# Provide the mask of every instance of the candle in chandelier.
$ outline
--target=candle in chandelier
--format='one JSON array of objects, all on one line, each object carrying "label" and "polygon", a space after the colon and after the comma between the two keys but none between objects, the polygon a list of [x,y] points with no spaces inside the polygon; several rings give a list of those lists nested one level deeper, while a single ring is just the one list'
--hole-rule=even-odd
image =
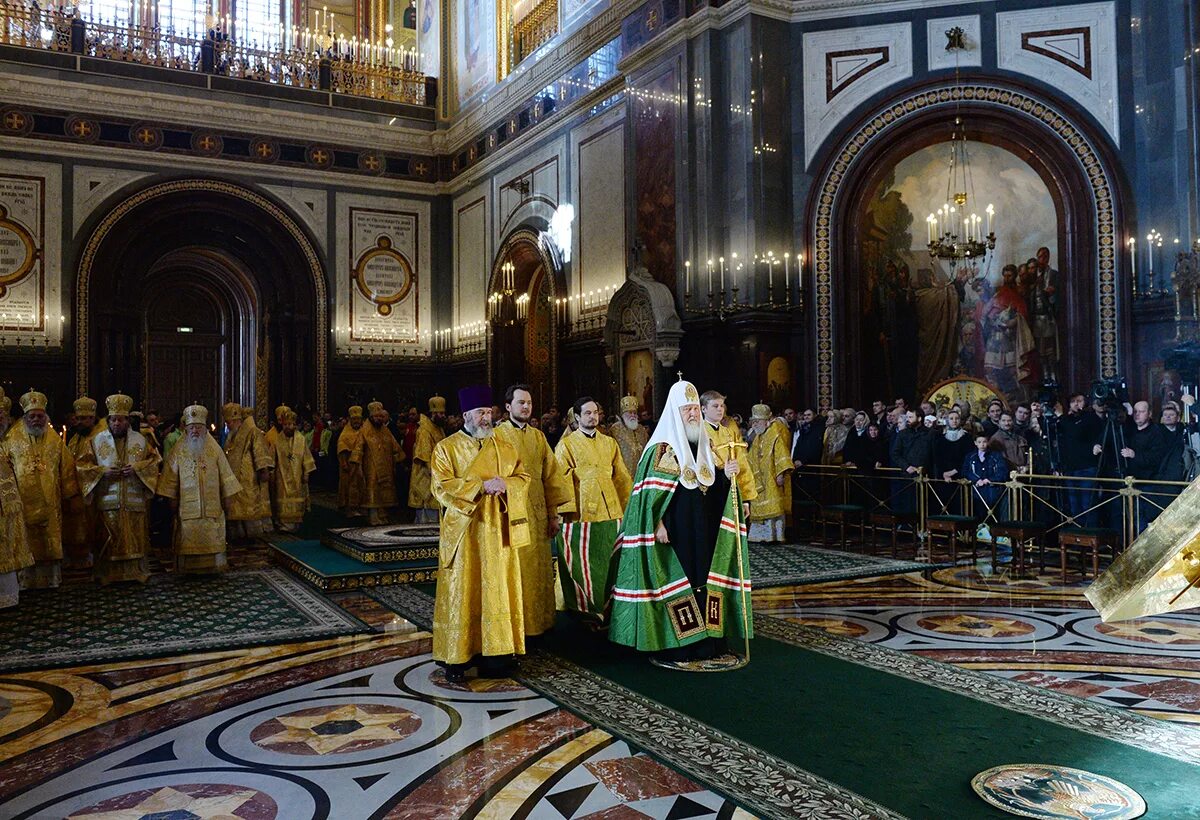
[{"label": "candle in chandelier", "polygon": [[1128,240],[1128,244],[1131,260],[1131,270],[1132,278],[1135,283],[1137,282],[1136,253],[1136,238],[1132,237]]},{"label": "candle in chandelier", "polygon": [[708,291],[711,295],[713,291],[713,261],[711,258],[707,260],[708,286]]},{"label": "candle in chandelier", "polygon": [[720,285],[722,293],[725,289],[725,260],[723,256],[718,258],[720,274]]},{"label": "candle in chandelier", "polygon": [[1154,270],[1153,233],[1147,235],[1148,247],[1148,258],[1149,280],[1152,289],[1153,288],[1154,280]]},{"label": "candle in chandelier", "polygon": [[773,290],[773,269],[774,259],[770,257],[767,262],[768,268],[768,288]]},{"label": "candle in chandelier", "polygon": [[785,290],[790,298],[790,252],[785,252],[784,256],[785,264]]},{"label": "candle in chandelier", "polygon": [[690,261],[685,261],[685,293],[691,293],[691,265]]}]

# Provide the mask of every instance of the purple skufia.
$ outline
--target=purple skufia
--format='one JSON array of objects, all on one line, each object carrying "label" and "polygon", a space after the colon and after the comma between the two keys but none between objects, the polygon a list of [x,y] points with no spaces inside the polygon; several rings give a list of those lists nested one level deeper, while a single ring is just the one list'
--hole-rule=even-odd
[{"label": "purple skufia", "polygon": [[487,385],[471,385],[458,390],[458,397],[461,414],[482,407],[491,407],[493,403],[491,387]]}]

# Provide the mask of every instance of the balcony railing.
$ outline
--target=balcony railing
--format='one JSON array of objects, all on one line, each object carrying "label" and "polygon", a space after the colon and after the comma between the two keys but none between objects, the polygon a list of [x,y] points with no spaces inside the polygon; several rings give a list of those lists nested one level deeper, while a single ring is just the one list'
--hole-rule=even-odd
[{"label": "balcony railing", "polygon": [[79,9],[64,7],[43,9],[35,5],[0,0],[0,44],[133,64],[233,78],[420,106],[433,105],[437,81],[422,74],[420,54],[392,49],[358,47],[328,38],[297,37],[295,42],[306,44],[304,48],[285,43],[270,48],[232,39],[216,27],[202,37],[141,25],[130,25],[81,18]]}]

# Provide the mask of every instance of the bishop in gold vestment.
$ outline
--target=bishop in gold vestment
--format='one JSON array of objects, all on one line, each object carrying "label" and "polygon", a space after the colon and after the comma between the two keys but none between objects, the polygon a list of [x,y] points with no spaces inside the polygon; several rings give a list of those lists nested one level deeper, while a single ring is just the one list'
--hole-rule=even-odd
[{"label": "bishop in gold vestment", "polygon": [[344,515],[350,517],[365,515],[363,506],[366,495],[366,487],[361,462],[351,463],[351,454],[357,450],[361,451],[363,419],[363,408],[357,404],[348,408],[348,421],[339,434],[337,441],[337,455],[339,471],[338,504]]},{"label": "bishop in gold vestment", "polygon": [[241,488],[221,448],[207,429],[207,409],[194,404],[184,410],[182,420],[186,433],[177,445],[171,448],[157,486],[157,493],[171,500],[176,514],[174,540],[176,551],[177,568],[180,572],[209,573],[223,571],[227,566],[226,552],[227,542],[225,517],[223,505],[227,499],[237,494]]},{"label": "bishop in gold vestment", "polygon": [[387,524],[387,509],[397,506],[397,496],[395,474],[396,466],[405,459],[404,451],[387,425],[388,415],[381,402],[371,402],[368,406],[369,423],[363,425],[361,442],[355,451],[351,453],[349,463],[361,465],[365,482],[366,494],[363,505],[368,511],[370,525]]},{"label": "bishop in gold vestment", "polygon": [[572,498],[558,507],[564,522],[560,536],[556,540],[564,607],[601,619],[606,617],[615,575],[614,555],[621,530],[621,520],[632,491],[632,481],[615,439],[598,433],[599,416],[597,403],[586,396],[577,402],[574,409],[580,425],[576,434],[560,441],[555,451],[555,457],[573,490]]},{"label": "bishop in gold vestment", "polygon": [[626,396],[620,401],[621,417],[610,427],[610,434],[616,441],[627,470],[631,476],[635,473],[649,437],[649,430],[639,422],[638,399],[633,396]]},{"label": "bishop in gold vestment", "polygon": [[95,577],[100,584],[123,581],[145,582],[149,576],[149,530],[148,509],[158,478],[159,455],[140,433],[131,429],[130,417],[133,401],[128,395],[116,394],[106,398],[108,417],[106,428],[92,437],[89,449],[80,455],[77,466],[82,493],[99,514],[105,534],[104,540],[95,550]]},{"label": "bishop in gold vestment", "polygon": [[[85,568],[93,565],[94,551],[104,542],[104,529],[100,515],[95,505],[81,493],[66,501],[64,509],[63,522],[64,558],[68,566]],[[106,428],[106,424],[97,418],[97,401],[88,397],[80,397],[73,404],[75,424],[67,441],[67,448],[77,463],[91,449],[93,438]]]},{"label": "bishop in gold vestment", "polygon": [[295,532],[309,508],[309,477],[317,468],[305,438],[296,432],[297,416],[293,411],[284,415],[282,428],[274,443],[274,470],[272,474],[271,489],[272,505],[277,528],[286,532]]},{"label": "bishop in gold vestment", "polygon": [[228,403],[221,411],[228,430],[224,446],[225,456],[242,489],[228,500],[226,517],[229,537],[233,539],[248,539],[267,534],[271,529],[270,470],[274,467],[273,455],[264,435],[257,427],[252,416],[247,414],[245,408],[236,403]]},{"label": "bishop in gold vestment", "polygon": [[526,385],[515,385],[507,391],[505,407],[510,418],[495,426],[495,435],[513,445],[519,453],[522,465],[530,477],[528,493],[528,512],[533,549],[522,574],[526,635],[539,635],[553,627],[556,616],[554,565],[551,540],[559,528],[558,507],[572,499],[572,490],[543,433],[529,424],[533,411],[532,396]]},{"label": "bishop in gold vestment", "polygon": [[[34,558],[29,549],[22,502],[7,444],[3,441],[4,433],[0,431],[0,609],[17,605],[20,586],[19,576],[22,571],[34,565]],[[0,388],[0,417],[7,420],[12,401]]]},{"label": "bishop in gold vestment", "polygon": [[429,399],[430,416],[420,415],[413,448],[412,465],[408,502],[413,511],[416,523],[437,523],[439,506],[432,493],[430,463],[434,447],[445,437],[446,403],[444,397],[434,396]]},{"label": "bishop in gold vestment", "polygon": [[794,467],[790,454],[790,432],[781,418],[772,419],[770,408],[764,404],[756,404],[752,409],[751,418],[752,438],[748,452],[748,461],[756,481],[756,496],[750,503],[749,536],[750,541],[783,542],[786,518],[792,507],[790,474]]},{"label": "bishop in gold vestment", "polygon": [[531,533],[525,500],[530,478],[515,447],[492,433],[490,388],[483,386],[465,388],[459,392],[464,427],[435,446],[431,463],[434,495],[445,510],[440,523],[439,562],[433,624],[433,658],[446,664],[448,680],[461,680],[467,668],[483,655],[484,672],[504,674],[503,659],[525,653],[526,626],[522,574],[532,559]]},{"label": "bishop in gold vestment", "polygon": [[77,495],[79,491],[74,459],[61,438],[50,425],[46,411],[47,401],[44,394],[31,390],[19,398],[25,415],[10,431],[7,440],[22,501],[30,550],[37,563],[23,573],[22,584],[26,588],[57,587],[61,581],[61,564],[63,556],[62,510],[64,501]]}]

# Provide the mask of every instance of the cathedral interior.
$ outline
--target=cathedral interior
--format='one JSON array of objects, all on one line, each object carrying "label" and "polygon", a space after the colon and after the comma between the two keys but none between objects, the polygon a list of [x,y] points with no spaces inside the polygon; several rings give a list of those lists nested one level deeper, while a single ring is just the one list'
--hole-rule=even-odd
[{"label": "cathedral interior", "polygon": [[[0,389],[0,657],[0,818],[604,818],[1200,818],[1200,416],[1200,3],[1190,0],[135,0],[0,1]],[[460,674],[435,651],[450,521],[422,431],[474,435],[471,413],[488,406],[497,426],[527,393],[549,471],[584,414],[617,440],[635,501],[647,484],[641,456],[682,380],[695,387],[718,462],[747,471],[726,479],[739,577],[699,617],[742,596],[735,667],[698,675],[654,665],[562,601],[595,595],[569,553],[599,549],[584,524],[532,539],[557,589],[558,612],[502,676]],[[217,480],[170,457],[194,445],[244,460],[265,512],[234,516],[227,492],[189,502],[187,482]],[[395,449],[384,469],[341,456],[358,424],[381,429]],[[216,558],[185,553],[189,517],[218,524]],[[630,551],[629,489],[619,484],[613,567]],[[115,435],[121,459],[145,443],[147,463],[110,467]],[[366,470],[362,502],[347,499],[347,479]],[[128,480],[141,500],[93,491]],[[16,538],[38,563],[6,563]],[[535,526],[556,520],[549,488]],[[62,439],[52,464],[34,443]],[[719,393],[726,420],[707,415]]]}]

